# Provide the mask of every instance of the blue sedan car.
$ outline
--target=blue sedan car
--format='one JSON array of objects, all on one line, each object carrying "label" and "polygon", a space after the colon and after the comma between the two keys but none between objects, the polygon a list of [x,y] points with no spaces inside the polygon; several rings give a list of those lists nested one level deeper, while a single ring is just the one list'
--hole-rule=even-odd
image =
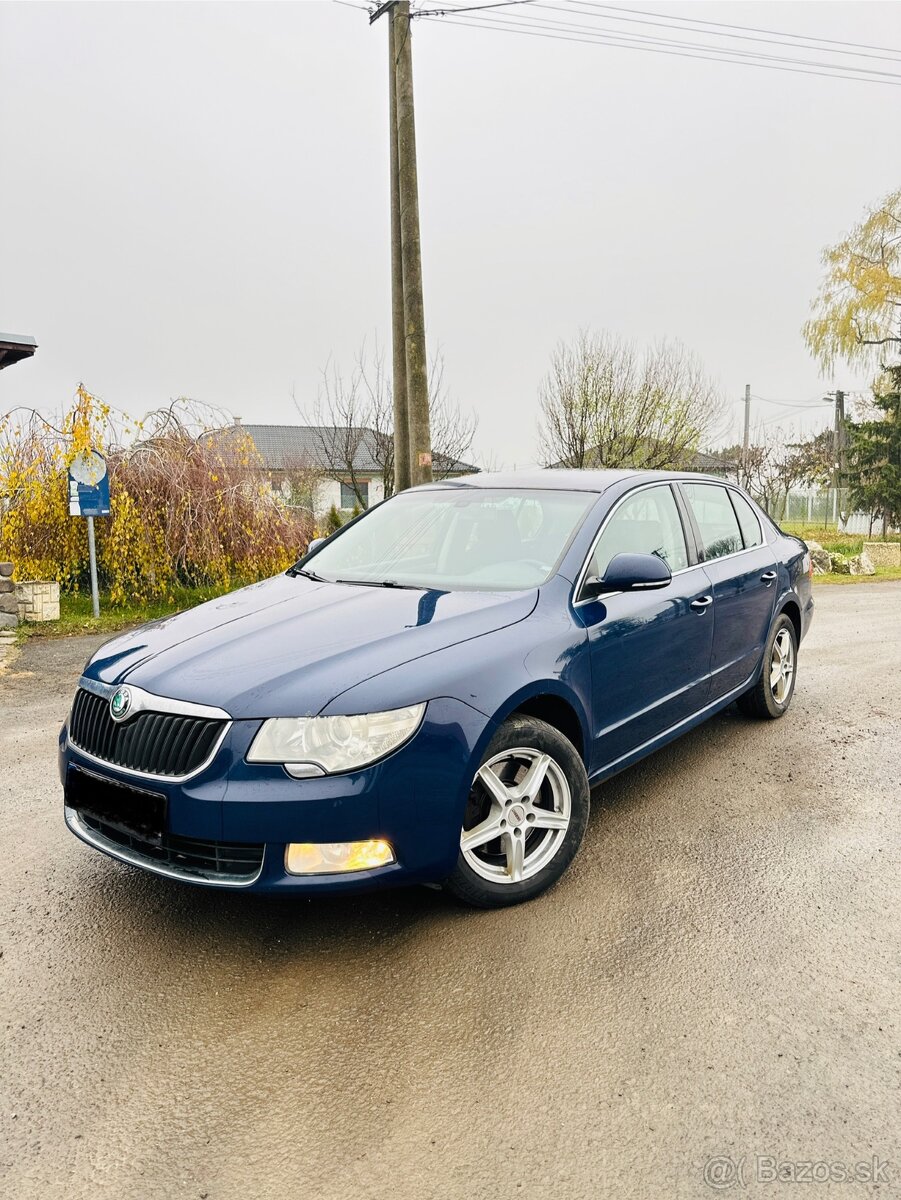
[{"label": "blue sedan car", "polygon": [[378,505],[309,551],[289,572],[115,638],[97,651],[85,669],[59,743],[66,823],[81,840],[119,860],[180,881],[278,894],[335,892],[411,883],[438,883],[469,904],[492,908],[533,898],[559,878],[578,850],[589,816],[589,789],[735,702],[749,715],[773,719],[786,713],[795,687],[798,648],[812,618],[811,560],[804,543],[781,532],[740,489],[715,478],[657,471],[548,471],[521,475],[484,475],[414,488]]}]

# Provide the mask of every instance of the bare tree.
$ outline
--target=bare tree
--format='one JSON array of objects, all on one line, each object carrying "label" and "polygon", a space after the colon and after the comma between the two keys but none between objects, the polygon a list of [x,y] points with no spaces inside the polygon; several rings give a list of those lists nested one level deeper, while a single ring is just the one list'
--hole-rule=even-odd
[{"label": "bare tree", "polygon": [[786,509],[789,493],[799,485],[821,484],[829,478],[824,456],[830,457],[828,449],[831,431],[827,430],[806,441],[795,441],[792,429],[784,430],[779,425],[774,429],[759,424],[747,455],[747,469],[739,481],[775,520],[781,519]]},{"label": "bare tree", "polygon": [[350,486],[360,507],[366,507],[366,493],[363,488],[369,477],[361,468],[367,460],[366,450],[369,439],[369,419],[371,415],[361,373],[356,366],[348,377],[331,361],[323,372],[318,396],[310,414],[300,409],[295,395],[294,401],[305,423],[313,429],[312,466],[323,478],[332,479]]},{"label": "bare tree", "polygon": [[[350,374],[346,375],[331,361],[324,371],[317,399],[309,413],[297,406],[305,422],[315,427],[316,465],[324,476],[344,482],[351,487],[361,507],[366,506],[363,484],[367,477],[362,466],[368,462],[380,473],[386,498],[394,493],[393,400],[390,374],[386,369],[384,352],[377,342],[370,353],[365,343],[361,346]],[[477,426],[476,414],[465,414],[451,397],[445,382],[443,356],[439,350],[431,356],[429,375],[430,414],[434,478],[446,478],[471,450]]]},{"label": "bare tree", "polygon": [[651,469],[686,467],[702,444],[710,441],[723,415],[723,401],[715,385],[707,377],[698,359],[678,343],[664,341],[640,353],[634,345],[606,333],[581,332],[572,344],[559,344],[552,358],[551,367],[540,388],[542,454],[547,465],[558,463],[575,468],[636,466]]}]

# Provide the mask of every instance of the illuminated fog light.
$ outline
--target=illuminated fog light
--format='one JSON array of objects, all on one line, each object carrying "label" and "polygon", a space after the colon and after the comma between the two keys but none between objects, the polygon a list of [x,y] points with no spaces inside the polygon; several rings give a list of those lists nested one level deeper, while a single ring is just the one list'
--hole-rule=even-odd
[{"label": "illuminated fog light", "polygon": [[363,841],[336,843],[289,843],[286,850],[286,869],[288,873],[298,875],[354,872],[386,866],[396,862],[391,844],[382,839],[371,839]]}]

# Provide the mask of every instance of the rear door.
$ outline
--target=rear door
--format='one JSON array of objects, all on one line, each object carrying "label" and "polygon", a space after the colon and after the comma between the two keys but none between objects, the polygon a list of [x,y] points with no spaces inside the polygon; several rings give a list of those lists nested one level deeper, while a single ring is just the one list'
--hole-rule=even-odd
[{"label": "rear door", "polygon": [[683,481],[680,486],[695,524],[699,553],[712,586],[714,629],[710,700],[714,701],[737,689],[750,679],[759,663],[772,619],[776,594],[777,568],[775,555],[763,536],[760,523],[751,505],[738,491],[719,484]]},{"label": "rear door", "polygon": [[704,706],[707,700],[713,629],[710,583],[703,567],[696,562],[693,538],[688,535],[671,485],[657,484],[631,491],[607,517],[582,577],[603,576],[612,556],[626,552],[653,554],[667,562],[673,575],[672,583],[658,591],[613,593],[594,600],[581,600],[576,593],[576,612],[589,633],[592,682],[592,771],[610,767]]}]

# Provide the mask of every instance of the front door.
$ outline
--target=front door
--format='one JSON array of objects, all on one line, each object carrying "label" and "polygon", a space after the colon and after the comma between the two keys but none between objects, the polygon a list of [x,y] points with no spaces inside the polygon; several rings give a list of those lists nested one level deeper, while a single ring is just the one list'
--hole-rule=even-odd
[{"label": "front door", "polygon": [[616,593],[577,603],[576,611],[588,630],[592,673],[592,773],[612,767],[703,707],[707,701],[713,636],[713,619],[709,580],[702,566],[691,564],[685,532],[670,484],[640,488],[626,496],[606,520],[586,575],[602,578],[609,562],[617,553],[651,553],[666,561],[674,577],[669,585],[657,591]]}]

